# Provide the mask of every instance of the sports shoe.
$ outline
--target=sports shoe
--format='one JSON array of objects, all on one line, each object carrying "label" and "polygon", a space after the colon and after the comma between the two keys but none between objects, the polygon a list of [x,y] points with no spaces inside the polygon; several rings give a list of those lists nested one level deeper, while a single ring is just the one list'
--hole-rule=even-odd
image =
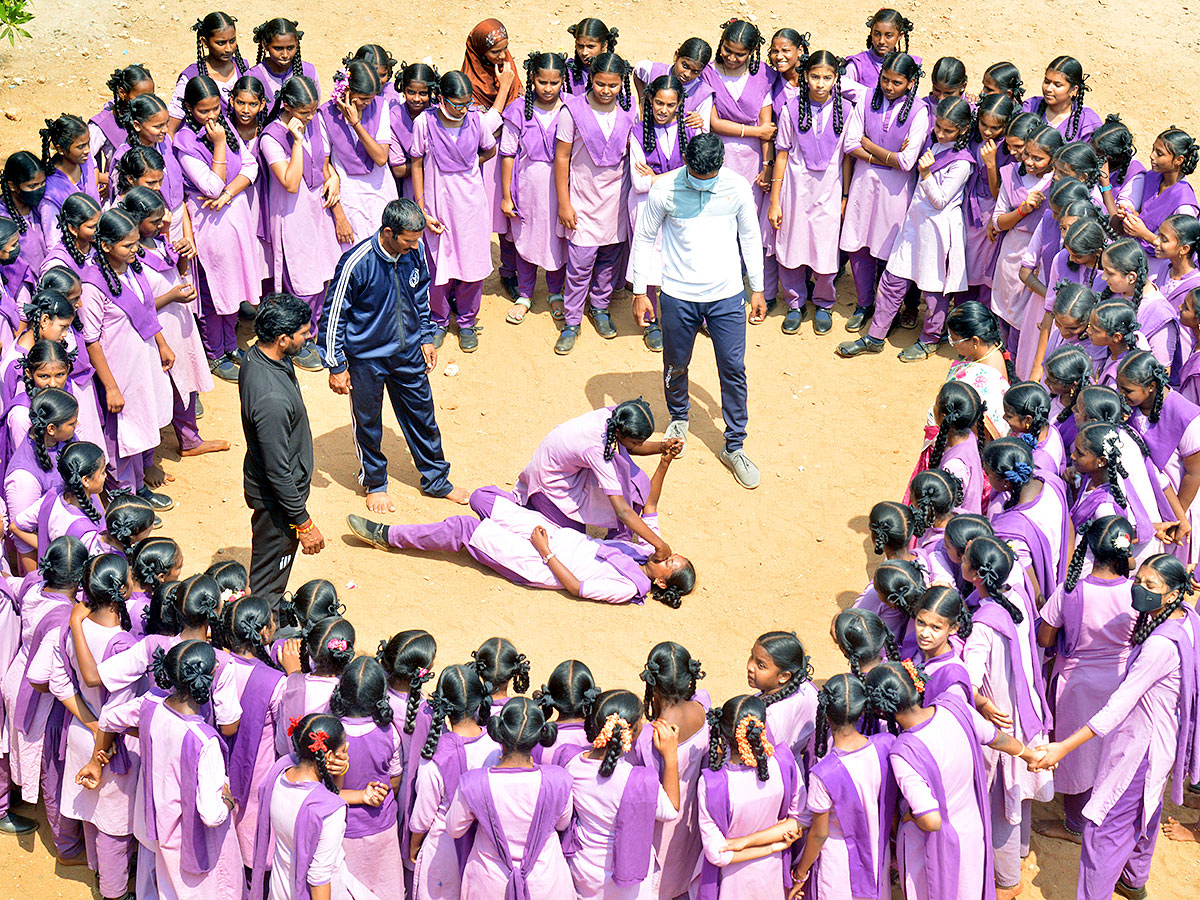
[{"label": "sports shoe", "polygon": [[257,306],[246,301],[242,301],[239,306],[239,317],[252,320],[257,317]]},{"label": "sports shoe", "polygon": [[217,359],[212,359],[208,360],[209,368],[213,375],[222,380],[233,383],[237,383],[239,379],[239,369],[227,356],[223,356]]},{"label": "sports shoe", "polygon": [[857,307],[845,324],[845,330],[851,333],[857,333],[861,332],[873,314],[873,307]]},{"label": "sports shoe", "polygon": [[37,820],[23,816],[10,812],[0,818],[0,833],[15,835],[28,833],[36,830],[38,826]]},{"label": "sports shoe", "polygon": [[930,345],[918,340],[918,341],[907,347],[897,355],[902,362],[912,362],[921,361],[926,359],[933,355],[936,349],[936,345]]},{"label": "sports shoe", "polygon": [[590,307],[588,312],[589,316],[592,320],[598,334],[603,338],[607,340],[615,338],[618,332],[612,322],[611,317],[607,309],[602,309]]},{"label": "sports shoe", "polygon": [[570,353],[575,345],[579,332],[579,326],[568,326],[563,328],[559,335],[554,347],[555,353],[559,355],[566,355]]},{"label": "sports shoe", "polygon": [[844,342],[838,345],[835,351],[836,355],[843,358],[852,358],[859,355],[881,353],[885,343],[881,340],[877,341],[866,335],[851,342]]},{"label": "sports shoe", "polygon": [[689,425],[688,420],[673,419],[669,423],[664,433],[664,439],[680,438],[683,442],[683,446],[676,458],[681,457],[686,450]]},{"label": "sports shoe", "polygon": [[313,343],[309,341],[304,346],[300,353],[293,359],[296,366],[306,371],[319,371],[324,368],[318,351]]},{"label": "sports shoe", "polygon": [[830,332],[833,324],[832,315],[828,309],[818,308],[814,315],[814,333],[818,335],[823,335]]},{"label": "sports shoe", "polygon": [[432,342],[435,349],[440,349],[443,343],[447,333],[446,329],[439,326],[435,326],[434,329],[433,341]]},{"label": "sports shoe", "polygon": [[195,413],[196,419],[198,420],[202,418],[204,414],[204,408],[201,399],[197,396],[196,400]]},{"label": "sports shoe", "polygon": [[465,328],[460,328],[458,339],[460,348],[464,353],[473,353],[478,349],[479,343],[478,337],[475,328],[469,327]]},{"label": "sports shoe", "polygon": [[663,348],[663,341],[661,329],[657,322],[652,322],[644,328],[643,339],[644,345],[650,350],[654,352],[662,352]]},{"label": "sports shoe", "polygon": [[790,309],[784,319],[781,328],[782,332],[789,335],[796,334],[800,330],[804,317],[802,309]]},{"label": "sports shoe", "polygon": [[357,515],[352,514],[347,516],[347,523],[354,535],[366,543],[381,549],[392,549],[387,540],[387,528],[384,524],[373,521]]},{"label": "sports shoe", "polygon": [[136,491],[137,496],[147,501],[155,510],[164,511],[171,509],[176,505],[172,498],[165,494],[155,492],[144,485]]},{"label": "sports shoe", "polygon": [[747,489],[756,489],[760,483],[760,474],[758,469],[741,448],[731,452],[727,449],[723,449],[720,454],[721,461],[730,469],[739,485]]},{"label": "sports shoe", "polygon": [[1146,886],[1134,887],[1127,884],[1123,878],[1119,878],[1114,888],[1114,893],[1129,900],[1146,900],[1149,895]]}]

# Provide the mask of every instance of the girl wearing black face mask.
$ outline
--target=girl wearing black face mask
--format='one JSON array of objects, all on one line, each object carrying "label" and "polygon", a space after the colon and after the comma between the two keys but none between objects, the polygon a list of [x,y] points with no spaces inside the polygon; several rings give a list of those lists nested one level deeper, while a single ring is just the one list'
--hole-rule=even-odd
[{"label": "girl wearing black face mask", "polygon": [[1127,897],[1143,897],[1162,812],[1162,796],[1169,776],[1172,782],[1172,801],[1181,804],[1185,785],[1200,779],[1200,617],[1184,600],[1192,593],[1190,574],[1175,556],[1161,554],[1150,557],[1138,570],[1131,589],[1131,604],[1138,615],[1132,638],[1134,648],[1123,680],[1102,709],[1067,739],[1035,749],[1041,757],[1030,768],[1049,769],[1075,748],[1099,735],[1103,742],[1097,779],[1083,813],[1085,819],[1079,877],[1081,898],[1109,897],[1115,889]]},{"label": "girl wearing black face mask", "polygon": [[[9,156],[4,165],[3,178],[0,182],[0,196],[8,218],[12,219],[21,235],[21,258],[35,274],[40,272],[47,249],[40,209],[46,189],[46,172],[40,160],[33,154],[27,151],[18,151]],[[56,214],[57,210],[51,209],[46,214]]]}]

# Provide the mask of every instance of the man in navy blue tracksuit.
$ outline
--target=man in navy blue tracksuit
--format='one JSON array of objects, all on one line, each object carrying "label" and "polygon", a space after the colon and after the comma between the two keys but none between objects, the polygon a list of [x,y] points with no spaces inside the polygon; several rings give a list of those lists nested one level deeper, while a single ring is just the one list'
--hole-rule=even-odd
[{"label": "man in navy blue tracksuit", "polygon": [[333,392],[350,395],[356,449],[361,465],[359,479],[367,491],[367,508],[376,514],[395,511],[387,492],[387,461],[381,450],[383,394],[386,390],[420,476],[422,492],[466,504],[470,492],[449,482],[449,465],[444,458],[428,374],[437,362],[428,300],[430,276],[421,236],[427,223],[419,207],[408,199],[392,200],[384,210],[380,231],[345,252],[340,260],[327,294],[319,328],[319,349]]}]

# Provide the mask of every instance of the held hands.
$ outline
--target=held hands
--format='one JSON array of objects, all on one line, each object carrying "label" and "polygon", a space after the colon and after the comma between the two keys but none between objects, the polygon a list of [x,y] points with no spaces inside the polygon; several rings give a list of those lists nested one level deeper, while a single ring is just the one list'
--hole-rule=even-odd
[{"label": "held hands", "polygon": [[330,175],[325,181],[322,188],[323,202],[323,207],[329,209],[337,205],[340,201],[340,179],[335,170],[331,171]]},{"label": "held hands", "polygon": [[1061,743],[1051,743],[1030,749],[1034,757],[1034,761],[1028,764],[1030,771],[1037,772],[1047,770],[1053,770],[1065,755],[1066,751]]},{"label": "held hands", "polygon": [[1155,538],[1165,544],[1174,543],[1174,529],[1179,523],[1175,521],[1169,522],[1156,522],[1152,523],[1154,528]]},{"label": "held hands", "polygon": [[765,124],[748,127],[746,130],[746,136],[750,137],[754,137],[764,141],[774,139],[777,126],[773,121]]},{"label": "held hands", "polygon": [[662,441],[662,448],[660,452],[660,459],[663,465],[668,465],[682,453],[684,448],[684,443],[682,439],[676,437]]},{"label": "held hands", "polygon": [[999,238],[999,233],[994,222],[989,219],[986,224],[986,234],[989,242],[995,243]]},{"label": "held hands", "polygon": [[792,870],[793,880],[793,886],[789,892],[787,900],[798,900],[804,892],[805,885],[810,873],[810,869],[797,866]]},{"label": "held hands", "polygon": [[190,260],[196,256],[196,250],[193,241],[186,236],[182,236],[172,243],[172,247],[181,258]]},{"label": "held hands", "polygon": [[1172,534],[1173,539],[1175,543],[1181,546],[1185,545],[1192,529],[1189,522],[1185,518],[1175,524]]},{"label": "held hands", "polygon": [[217,211],[221,210],[232,202],[232,197],[227,190],[223,190],[217,198],[212,198],[206,199],[201,203],[202,208]]},{"label": "held hands", "polygon": [[385,800],[390,790],[390,785],[379,782],[371,781],[363,792],[363,805],[374,807],[379,807]]},{"label": "held hands", "polygon": [[918,169],[922,178],[928,176],[935,160],[932,150],[926,150],[921,156],[918,161]]}]

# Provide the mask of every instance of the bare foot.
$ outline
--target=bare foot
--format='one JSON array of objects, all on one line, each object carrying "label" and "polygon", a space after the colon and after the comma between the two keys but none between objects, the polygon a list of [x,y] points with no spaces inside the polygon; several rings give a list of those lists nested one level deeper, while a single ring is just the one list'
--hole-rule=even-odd
[{"label": "bare foot", "polygon": [[147,487],[154,488],[161,487],[163,484],[175,481],[175,476],[167,473],[158,464],[154,464],[145,470],[144,480]]},{"label": "bare foot", "polygon": [[999,886],[996,887],[996,896],[997,900],[1012,900],[1023,892],[1024,884],[1022,882],[1015,886],[1006,888]]},{"label": "bare foot", "polygon": [[1168,817],[1166,822],[1161,827],[1163,833],[1169,840],[1180,842],[1195,842],[1200,841],[1200,822],[1194,827],[1183,824],[1173,817]]},{"label": "bare foot", "polygon": [[227,441],[221,440],[207,440],[194,447],[185,450],[181,450],[181,457],[192,457],[214,452],[226,451],[230,449],[230,445]]},{"label": "bare foot", "polygon": [[449,500],[460,505],[464,505],[468,504],[471,491],[463,487],[458,486],[453,488],[449,494],[445,495],[445,499]]},{"label": "bare foot", "polygon": [[1032,828],[1038,834],[1048,837],[1071,842],[1078,845],[1082,843],[1081,835],[1076,834],[1068,830],[1060,819],[1034,819]]},{"label": "bare foot", "polygon": [[381,515],[395,512],[395,507],[386,491],[375,491],[367,494],[366,499],[366,506],[370,512]]}]

